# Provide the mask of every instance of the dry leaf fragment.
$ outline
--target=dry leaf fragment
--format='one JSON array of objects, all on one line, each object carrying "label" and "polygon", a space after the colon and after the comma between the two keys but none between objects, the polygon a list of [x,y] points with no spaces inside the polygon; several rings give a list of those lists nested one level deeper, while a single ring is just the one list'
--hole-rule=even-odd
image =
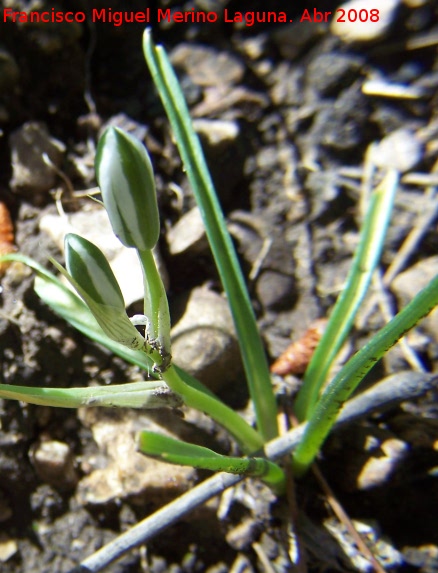
[{"label": "dry leaf fragment", "polygon": [[[9,210],[4,202],[0,202],[0,255],[8,254],[17,250],[14,244],[14,230]],[[0,264],[0,277],[3,275],[10,263],[4,262]]]},{"label": "dry leaf fragment", "polygon": [[312,323],[300,339],[293,341],[271,366],[271,372],[278,375],[283,376],[290,374],[300,374],[304,373],[321,338],[327,325],[327,319],[318,319]]}]

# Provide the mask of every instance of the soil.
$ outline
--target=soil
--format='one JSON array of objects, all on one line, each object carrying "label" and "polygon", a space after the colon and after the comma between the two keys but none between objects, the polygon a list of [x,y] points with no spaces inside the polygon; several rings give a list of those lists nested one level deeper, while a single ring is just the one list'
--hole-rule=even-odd
[{"label": "soil", "polygon": [[[381,145],[373,157],[379,169],[398,168],[402,178],[380,268],[383,276],[413,227],[422,234],[404,262],[396,287],[384,287],[390,309],[397,311],[412,285],[424,286],[424,269],[434,269],[437,240],[435,220],[421,223],[434,208],[437,165],[437,7],[432,0],[372,4],[386,23],[369,41],[346,42],[335,34],[330,22],[299,21],[305,9],[336,12],[336,2],[287,4],[274,0],[268,9],[295,21],[246,24],[220,20],[214,24],[151,22],[155,40],[164,44],[177,68],[193,117],[217,121],[198,127],[217,190],[240,257],[270,361],[274,360],[317,319],[328,315],[346,277],[357,244],[363,198],[361,183],[365,159],[372,142]],[[68,216],[88,207],[90,200],[78,191],[95,188],[93,157],[99,130],[110,121],[128,129],[145,140],[154,164],[162,224],[161,252],[168,275],[170,304],[175,310],[194,288],[208,284],[212,291],[222,291],[209,251],[198,245],[173,254],[166,235],[195,203],[141,52],[143,23],[91,22],[91,9],[109,9],[105,0],[30,3],[17,0],[0,2],[0,10],[51,9],[85,11],[84,23],[38,24],[0,21],[0,198],[11,211],[17,249],[50,269],[49,254],[62,262],[63,255],[53,238],[39,227],[44,215],[56,215],[59,202]],[[90,477],[108,466],[110,455],[95,436],[100,419],[87,412],[25,405],[15,401],[0,400],[0,570],[5,573],[67,573],[105,543],[206,476],[202,472],[177,475],[172,467],[160,486],[135,483],[104,495]],[[430,394],[415,403],[405,403],[333,436],[324,448],[319,467],[352,520],[371,523],[369,537],[379,536],[373,548],[388,570],[438,572],[438,491],[436,480],[438,432],[436,396]],[[209,503],[105,570],[111,573],[169,572],[292,571],[291,508],[258,482],[237,486],[229,508],[218,517],[218,502]],[[0,327],[1,383],[31,386],[75,387],[139,379],[143,374],[82,336],[42,303],[33,290],[33,275],[10,268],[2,278]],[[348,535],[336,521],[319,482],[312,475],[296,484],[299,535],[306,551],[309,571],[372,571],[372,565],[346,558]],[[224,451],[232,447],[219,429],[188,412],[151,416],[156,423],[164,423],[185,439],[191,437]],[[181,5],[172,0],[149,3],[151,10],[196,10],[263,13],[266,3],[244,0],[202,1]],[[410,342],[421,368],[434,373],[438,354],[437,332],[433,316],[411,335]],[[386,322],[376,303],[377,284],[360,314],[343,361]],[[30,160],[29,151],[14,156],[14,134],[36,121],[36,131],[50,148],[52,168]],[[364,385],[415,367],[398,348],[377,365]],[[221,388],[221,396],[236,409],[246,410],[245,390],[235,383]],[[114,428],[138,423],[138,412],[104,412],[102,420]],[[280,395],[289,400],[300,381],[294,375],[273,379]],[[145,11],[144,1],[131,0],[128,10]],[[383,147],[379,142],[394,132],[403,135]],[[111,0],[113,11],[128,9],[122,0]],[[403,95],[388,93],[390,87],[410,88]],[[16,165],[31,166],[27,179]],[[113,470],[118,477],[125,470],[123,461]],[[351,540],[349,546],[356,558],[358,551]],[[243,379],[237,364],[235,379]]]}]

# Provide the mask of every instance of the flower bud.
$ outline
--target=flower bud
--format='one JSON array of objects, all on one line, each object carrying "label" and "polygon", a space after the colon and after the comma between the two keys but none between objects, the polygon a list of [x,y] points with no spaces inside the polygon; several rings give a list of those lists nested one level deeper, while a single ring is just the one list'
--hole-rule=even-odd
[{"label": "flower bud", "polygon": [[153,170],[147,151],[143,145],[138,139],[118,128],[108,127],[99,140],[95,163],[97,180],[101,190],[105,207],[115,234],[125,246],[141,250],[152,249],[158,242],[160,227]]},{"label": "flower bud", "polygon": [[65,238],[65,250],[66,266],[67,270],[81,288],[96,304],[109,305],[122,311],[126,310],[123,296],[116,278],[106,258],[99,248],[88,240],[73,233],[68,233]]},{"label": "flower bud", "polygon": [[99,248],[89,241],[75,234],[66,234],[65,243],[65,253],[67,272],[63,269],[63,273],[84,300],[93,315],[107,336],[113,340],[134,349],[140,349],[144,347],[145,340],[133,325],[126,314],[124,299],[118,283],[107,260]]}]

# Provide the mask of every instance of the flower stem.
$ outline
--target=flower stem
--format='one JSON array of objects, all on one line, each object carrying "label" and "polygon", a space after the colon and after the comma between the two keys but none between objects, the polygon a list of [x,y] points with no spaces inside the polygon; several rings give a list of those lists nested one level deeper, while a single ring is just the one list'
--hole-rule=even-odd
[{"label": "flower stem", "polygon": [[137,250],[143,272],[144,288],[144,314],[150,321],[150,332],[146,333],[151,344],[157,343],[157,349],[162,357],[157,366],[164,370],[170,362],[171,352],[170,327],[170,317],[167,297],[164,286],[156,265],[152,250]]}]

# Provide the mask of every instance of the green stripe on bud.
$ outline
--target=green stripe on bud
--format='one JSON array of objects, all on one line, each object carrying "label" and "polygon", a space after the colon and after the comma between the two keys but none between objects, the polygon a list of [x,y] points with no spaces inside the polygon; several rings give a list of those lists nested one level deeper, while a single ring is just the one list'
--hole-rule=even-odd
[{"label": "green stripe on bud", "polygon": [[65,254],[67,271],[53,261],[57,268],[69,281],[84,300],[105,334],[113,340],[133,349],[142,349],[145,343],[144,339],[131,322],[126,314],[124,299],[116,278],[113,273],[107,260],[99,248],[85,238],[70,233],[65,236]]},{"label": "green stripe on bud", "polygon": [[152,249],[158,242],[160,227],[153,168],[146,149],[138,139],[118,128],[108,127],[99,140],[95,163],[97,180],[101,190],[105,207],[115,234],[125,246],[136,248],[140,250]]}]

